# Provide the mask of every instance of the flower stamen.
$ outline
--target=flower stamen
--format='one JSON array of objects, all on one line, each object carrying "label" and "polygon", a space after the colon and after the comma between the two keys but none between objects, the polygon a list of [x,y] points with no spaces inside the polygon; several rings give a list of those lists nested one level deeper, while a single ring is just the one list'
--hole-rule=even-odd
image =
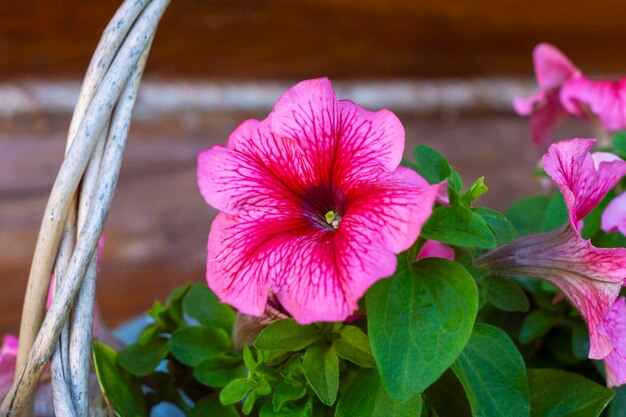
[{"label": "flower stamen", "polygon": [[334,211],[330,210],[332,211],[329,211],[325,214],[325,218],[326,222],[336,230],[341,222],[342,218],[339,214]]}]

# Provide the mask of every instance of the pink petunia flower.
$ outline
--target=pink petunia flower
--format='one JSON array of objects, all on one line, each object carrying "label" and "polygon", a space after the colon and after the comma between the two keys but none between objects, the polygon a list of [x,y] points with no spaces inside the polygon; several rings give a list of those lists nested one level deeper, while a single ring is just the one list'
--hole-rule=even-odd
[{"label": "pink petunia flower", "polygon": [[560,92],[560,96],[561,102],[566,111],[574,115],[581,117],[590,112],[598,117],[604,128],[608,131],[617,131],[626,128],[626,77],[615,81],[607,80],[594,80],[584,77],[576,77],[567,80],[564,84]]},{"label": "pink petunia flower", "polygon": [[626,275],[626,248],[597,248],[580,236],[581,221],[600,201],[606,194],[626,173],[626,162],[613,155],[602,153],[593,154],[589,152],[596,140],[573,139],[553,144],[543,159],[545,170],[560,188],[569,212],[569,221],[567,225],[553,232],[524,237],[512,243],[493,250],[477,260],[477,264],[486,266],[494,271],[540,278],[552,283],[579,311],[588,324],[591,344],[589,358],[602,359],[610,352],[613,346],[610,338],[600,330],[600,324],[615,302]]},{"label": "pink petunia flower", "polygon": [[329,79],[322,78],[302,82],[291,88],[279,99],[270,115],[263,121],[247,120],[230,135],[227,147],[216,146],[200,153],[198,161],[198,182],[200,190],[207,203],[221,211],[213,222],[208,238],[207,283],[223,302],[229,303],[245,314],[259,316],[263,314],[271,290],[284,309],[300,323],[344,320],[357,309],[357,301],[373,283],[394,273],[396,266],[396,254],[410,247],[418,236],[422,225],[430,215],[439,190],[439,185],[430,185],[414,171],[399,166],[404,146],[404,129],[395,115],[386,110],[370,112],[347,100],[337,100]]},{"label": "pink petunia flower", "polygon": [[12,335],[8,334],[3,337],[3,343],[0,349],[0,398],[3,398],[10,389],[12,385],[14,377],[18,347],[18,338]]},{"label": "pink petunia flower", "polygon": [[603,212],[601,226],[604,231],[608,233],[618,231],[626,236],[626,192],[624,192],[609,203]]},{"label": "pink petunia flower", "polygon": [[454,260],[455,256],[454,249],[440,242],[432,240],[427,240],[424,244],[417,257],[418,260],[423,258],[434,257],[447,259]]},{"label": "pink petunia flower", "polygon": [[601,330],[612,342],[613,348],[609,354],[604,358],[607,384],[610,387],[616,387],[626,383],[626,299],[623,297],[619,297],[611,309],[604,318],[601,326]]},{"label": "pink petunia flower", "polygon": [[547,43],[541,43],[534,48],[533,57],[536,77],[539,87],[539,91],[529,98],[516,98],[513,102],[514,109],[520,116],[530,116],[532,136],[534,143],[539,146],[544,146],[549,143],[553,132],[567,118],[567,113],[560,102],[560,89],[567,80],[579,76],[581,72],[562,52],[552,45]]}]

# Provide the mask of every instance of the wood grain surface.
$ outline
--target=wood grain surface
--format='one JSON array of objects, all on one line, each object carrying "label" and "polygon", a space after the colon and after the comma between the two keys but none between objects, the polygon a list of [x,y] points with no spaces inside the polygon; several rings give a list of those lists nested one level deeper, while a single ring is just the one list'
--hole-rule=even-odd
[{"label": "wood grain surface", "polygon": [[[333,77],[436,77],[514,74],[529,74],[531,70],[530,53],[536,42],[547,41],[557,44],[583,68],[590,72],[624,73],[626,62],[622,44],[626,39],[626,2],[615,0],[540,1],[492,0],[441,0],[437,1],[391,0],[177,0],[172,2],[161,24],[148,65],[148,74],[220,78],[285,78],[300,79],[323,75]],[[11,77],[15,75],[46,76],[51,73],[70,76],[82,76],[102,30],[119,4],[119,0],[82,1],[78,0],[2,0],[0,4],[0,77]]]}]

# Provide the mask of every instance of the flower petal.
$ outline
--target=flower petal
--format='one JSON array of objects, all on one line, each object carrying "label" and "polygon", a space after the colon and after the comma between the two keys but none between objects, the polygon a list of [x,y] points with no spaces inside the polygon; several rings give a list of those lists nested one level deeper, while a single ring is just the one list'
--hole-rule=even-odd
[{"label": "flower petal", "polygon": [[594,114],[599,117],[605,129],[612,131],[616,131],[626,128],[626,77],[617,81],[601,80],[593,80],[583,77],[576,77],[567,81],[564,85],[561,91],[561,100],[565,108],[570,112],[577,115],[584,114],[587,108]]},{"label": "flower petal", "polygon": [[602,230],[608,233],[618,231],[626,236],[626,191],[611,201],[605,209],[602,215]]},{"label": "flower petal", "polygon": [[613,350],[604,358],[607,384],[610,387],[616,387],[626,383],[626,299],[623,297],[619,297],[611,309],[606,315],[602,323],[603,330],[612,342]]},{"label": "flower petal", "polygon": [[533,58],[536,77],[539,85],[542,90],[547,90],[560,87],[565,81],[571,77],[580,73],[580,71],[559,49],[548,43],[540,43],[535,48],[533,52]]},{"label": "flower petal", "polygon": [[395,253],[408,249],[415,241],[419,235],[422,225],[432,213],[432,209],[440,189],[440,184],[430,185],[418,174],[410,169],[400,166],[393,174],[382,175],[376,183],[363,184],[348,191],[347,198],[350,204],[345,214],[343,222],[354,222],[363,233],[368,233],[370,239],[382,242],[385,248]]},{"label": "flower petal", "polygon": [[454,260],[455,256],[454,249],[440,242],[432,240],[427,240],[424,244],[417,257],[417,259],[421,259],[430,257],[434,257],[447,259]]},{"label": "flower petal", "polygon": [[544,170],[557,184],[563,195],[570,214],[570,221],[573,227],[578,230],[580,221],[595,208],[602,199],[626,173],[626,162],[616,157],[611,160],[604,155],[596,159],[603,159],[597,165],[589,151],[595,143],[595,139],[572,139],[552,144],[543,159]]},{"label": "flower petal", "polygon": [[314,170],[315,177],[322,182],[329,182],[332,174],[335,154],[339,135],[341,115],[338,102],[331,84],[327,77],[303,81],[291,88],[280,97],[266,121],[272,133],[282,138],[286,138],[299,146],[308,159],[309,164]]},{"label": "flower petal", "polygon": [[309,166],[315,167],[315,176],[318,180],[349,181],[356,176],[362,178],[370,172],[380,170],[393,171],[400,163],[404,147],[405,134],[403,126],[395,115],[387,110],[370,112],[348,100],[338,101],[329,79],[321,78],[301,82],[287,91],[278,101],[267,120],[272,132],[278,136],[290,139],[299,146],[309,162]]},{"label": "flower petal", "polygon": [[371,239],[368,233],[359,229],[357,225],[344,218],[338,230],[334,233],[310,235],[286,243],[285,249],[279,251],[283,256],[279,270],[282,278],[277,282],[274,288],[276,295],[283,306],[299,323],[304,324],[320,321],[344,321],[358,308],[358,300],[373,283],[394,273],[396,266],[396,256],[379,242]]},{"label": "flower petal", "polygon": [[294,190],[299,188],[298,176],[293,176],[293,181],[287,184],[281,180],[280,173],[270,171],[259,161],[241,152],[217,145],[200,153],[198,159],[198,184],[202,195],[208,204],[221,211],[231,214],[236,214],[245,209],[253,217],[260,218],[269,211],[287,211],[299,202]]},{"label": "flower petal", "polygon": [[337,145],[334,163],[334,177],[338,182],[352,183],[368,180],[376,180],[380,171],[393,172],[399,165],[403,154],[405,138],[405,131],[399,119],[391,112],[387,110],[381,110],[377,112],[368,111],[348,100],[341,100],[339,104],[341,113],[341,128]]},{"label": "flower petal", "polygon": [[222,301],[233,306],[243,313],[259,317],[264,311],[270,287],[277,273],[277,264],[281,262],[282,255],[278,250],[285,241],[289,242],[297,237],[300,230],[308,226],[302,218],[293,218],[277,213],[269,214],[262,220],[255,220],[242,216],[219,213],[213,222],[209,233],[206,277],[209,286]]}]

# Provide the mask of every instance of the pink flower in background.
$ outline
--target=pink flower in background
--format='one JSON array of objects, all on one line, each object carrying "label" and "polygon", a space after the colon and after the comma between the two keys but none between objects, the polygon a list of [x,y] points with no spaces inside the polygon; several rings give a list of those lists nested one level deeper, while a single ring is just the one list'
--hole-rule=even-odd
[{"label": "pink flower in background", "polygon": [[430,185],[414,171],[399,166],[404,146],[404,130],[398,118],[387,110],[369,112],[348,100],[337,100],[329,79],[315,79],[302,82],[288,90],[278,101],[266,120],[247,120],[233,132],[226,147],[216,146],[199,154],[198,181],[200,190],[207,203],[221,211],[213,222],[208,240],[207,279],[209,285],[221,300],[232,305],[244,313],[256,316],[263,314],[270,289],[281,304],[299,323],[343,320],[357,309],[357,301],[373,283],[394,273],[396,266],[396,254],[410,247],[419,234],[422,225],[430,215],[439,190],[439,185]]},{"label": "pink flower in background", "polygon": [[577,77],[566,81],[561,91],[560,95],[562,104],[567,111],[572,114],[580,117],[585,116],[587,112],[591,112],[599,118],[604,128],[608,131],[617,131],[626,128],[626,77],[616,81],[604,80],[594,80],[583,77]]},{"label": "pink flower in background", "polygon": [[454,260],[455,256],[454,249],[440,242],[431,240],[427,240],[424,244],[417,257],[418,261],[420,259],[431,257],[435,257],[447,259]]},{"label": "pink flower in background", "polygon": [[546,172],[557,184],[563,194],[569,213],[569,223],[562,228],[550,233],[528,236],[492,251],[477,260],[477,264],[485,265],[494,271],[540,278],[550,282],[558,288],[563,294],[579,311],[588,324],[591,344],[589,358],[602,360],[613,348],[612,340],[601,330],[601,322],[612,307],[626,278],[626,248],[597,248],[580,236],[581,221],[602,199],[626,173],[626,162],[611,154],[589,152],[596,140],[574,139],[553,144],[543,159]]},{"label": "pink flower in background", "polygon": [[603,319],[601,330],[612,342],[613,348],[609,354],[604,358],[607,384],[610,387],[616,387],[626,383],[626,299],[623,297],[619,297],[611,309]]},{"label": "pink flower in background", "polygon": [[580,70],[560,51],[555,47],[547,43],[541,43],[534,48],[533,57],[536,77],[540,90],[534,95],[528,98],[516,98],[513,102],[514,109],[519,115],[530,116],[532,136],[534,143],[539,146],[547,145],[550,141],[552,133],[567,118],[567,113],[561,104],[559,95],[562,85],[568,80],[581,74]]},{"label": "pink flower in background", "polygon": [[10,389],[13,382],[15,370],[17,354],[18,352],[18,338],[12,335],[8,334],[3,337],[3,343],[0,349],[0,398],[3,398]]},{"label": "pink flower in background", "polygon": [[618,231],[626,236],[626,191],[611,201],[605,209],[602,215],[602,230],[608,233]]}]

